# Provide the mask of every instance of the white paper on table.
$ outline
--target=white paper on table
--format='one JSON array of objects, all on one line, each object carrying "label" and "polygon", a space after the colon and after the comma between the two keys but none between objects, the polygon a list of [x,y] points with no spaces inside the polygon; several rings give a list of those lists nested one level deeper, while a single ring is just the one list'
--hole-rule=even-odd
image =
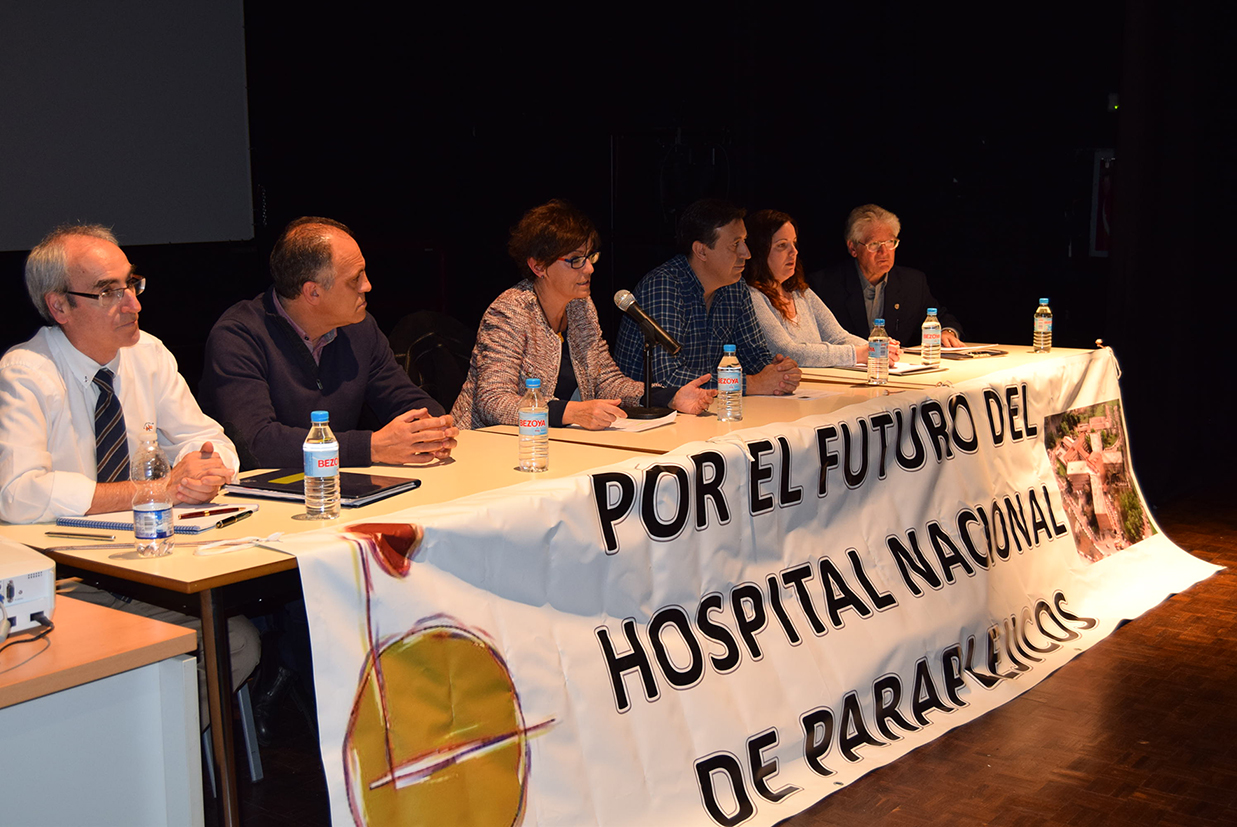
[{"label": "white paper on table", "polygon": [[919,373],[945,370],[946,368],[940,365],[919,365],[907,362],[897,362],[889,366],[889,376],[898,376]]},{"label": "white paper on table", "polygon": [[[996,349],[1001,347],[995,344],[972,344],[955,347],[951,347],[941,346],[941,353],[965,353]],[[923,348],[920,346],[907,347],[902,349],[905,353],[919,354]]]},{"label": "white paper on table", "polygon": [[[616,430],[634,433],[648,430],[665,425],[673,423],[678,413],[672,410],[668,415],[654,419],[634,419],[625,417],[617,419],[605,430],[611,431]],[[580,429],[580,426],[573,424],[567,427]]]},{"label": "white paper on table", "polygon": [[[889,376],[899,376],[925,372],[946,370],[944,366],[928,366],[900,361],[889,365]],[[866,373],[867,368],[866,364],[857,364],[826,369],[811,369],[807,368],[801,369],[805,377],[831,378],[829,374],[823,371],[830,370],[841,370]]]},{"label": "white paper on table", "polygon": [[837,395],[847,392],[848,391],[832,390],[817,386],[806,386],[801,383],[794,393],[788,394],[782,398],[806,399],[814,399]]}]

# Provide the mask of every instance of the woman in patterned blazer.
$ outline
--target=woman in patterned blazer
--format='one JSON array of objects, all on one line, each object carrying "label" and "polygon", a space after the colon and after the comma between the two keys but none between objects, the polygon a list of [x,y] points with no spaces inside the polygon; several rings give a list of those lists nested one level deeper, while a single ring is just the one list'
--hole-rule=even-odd
[{"label": "woman in patterned blazer", "polygon": [[[476,428],[499,424],[515,424],[526,377],[539,378],[549,401],[550,426],[574,425],[599,431],[625,415],[621,405],[638,406],[644,385],[625,376],[616,365],[601,332],[595,307],[589,293],[599,236],[589,217],[564,201],[554,200],[528,211],[512,231],[508,251],[523,274],[523,280],[497,297],[481,321],[466,380],[452,411],[458,428]],[[711,378],[708,373],[680,388],[654,388],[653,402],[691,415],[705,412],[717,392],[700,387]]]}]

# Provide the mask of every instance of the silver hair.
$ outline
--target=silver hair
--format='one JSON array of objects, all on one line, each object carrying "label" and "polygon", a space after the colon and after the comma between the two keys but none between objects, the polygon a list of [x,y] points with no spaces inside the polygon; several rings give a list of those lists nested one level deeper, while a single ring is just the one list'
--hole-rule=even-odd
[{"label": "silver hair", "polygon": [[[25,263],[25,282],[30,299],[44,320],[51,325],[56,325],[45,300],[45,294],[68,291],[70,284],[68,274],[68,262],[64,240],[74,236],[95,238],[118,244],[116,237],[109,228],[95,224],[85,225],[62,225],[51,232],[30,251]],[[69,306],[75,306],[73,297],[68,296]]]},{"label": "silver hair", "polygon": [[875,204],[867,204],[854,208],[847,217],[845,241],[859,243],[862,237],[863,231],[870,225],[876,223],[887,224],[891,226],[895,237],[900,235],[900,220],[895,214]]}]

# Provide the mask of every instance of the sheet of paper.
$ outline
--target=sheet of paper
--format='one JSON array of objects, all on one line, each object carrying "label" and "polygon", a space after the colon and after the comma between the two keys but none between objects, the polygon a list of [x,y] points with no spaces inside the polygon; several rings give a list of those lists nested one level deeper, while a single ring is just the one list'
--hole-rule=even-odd
[{"label": "sheet of paper", "polygon": [[[965,353],[997,349],[1000,347],[994,344],[971,344],[957,347],[946,347],[942,346],[941,353]],[[917,354],[921,353],[921,346],[907,347],[902,349],[906,353]]]},{"label": "sheet of paper", "polygon": [[[678,413],[672,410],[668,415],[654,419],[634,419],[625,417],[615,420],[606,430],[611,431],[642,432],[673,423]],[[572,424],[565,427],[579,430],[583,430],[580,426]]]},{"label": "sheet of paper", "polygon": [[607,430],[618,430],[636,433],[648,430],[673,423],[677,416],[677,412],[672,411],[667,415],[653,420],[625,418],[616,420]]},{"label": "sheet of paper", "polygon": [[[938,366],[928,366],[900,361],[889,366],[889,376],[898,376],[931,371],[944,370]],[[840,366],[833,368],[820,369],[802,368],[804,375],[809,377],[832,378],[826,371],[833,370],[842,370],[866,373],[867,368],[865,364],[857,364],[848,366]]]},{"label": "sheet of paper", "polygon": [[801,383],[795,392],[782,398],[807,399],[816,399],[844,393],[844,391],[827,389],[827,386],[807,385]]}]

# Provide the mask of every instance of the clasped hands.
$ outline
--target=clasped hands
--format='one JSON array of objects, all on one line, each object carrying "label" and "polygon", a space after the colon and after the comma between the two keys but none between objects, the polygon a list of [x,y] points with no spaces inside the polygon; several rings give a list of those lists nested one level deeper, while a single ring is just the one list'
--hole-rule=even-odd
[{"label": "clasped hands", "polygon": [[802,372],[796,361],[779,353],[775,355],[774,360],[757,374],[747,376],[747,393],[751,395],[788,395],[794,393],[802,379]]},{"label": "clasped hands", "polygon": [[233,471],[224,464],[219,454],[215,453],[211,441],[203,442],[200,449],[189,453],[173,466],[169,475],[167,488],[175,504],[197,504],[211,501],[218,493],[221,487],[232,479]]},{"label": "clasped hands", "polygon": [[371,439],[371,459],[374,463],[391,464],[421,464],[449,458],[451,452],[456,446],[459,432],[450,414],[437,417],[431,416],[426,408],[417,408],[397,416],[383,428],[373,433]]}]

